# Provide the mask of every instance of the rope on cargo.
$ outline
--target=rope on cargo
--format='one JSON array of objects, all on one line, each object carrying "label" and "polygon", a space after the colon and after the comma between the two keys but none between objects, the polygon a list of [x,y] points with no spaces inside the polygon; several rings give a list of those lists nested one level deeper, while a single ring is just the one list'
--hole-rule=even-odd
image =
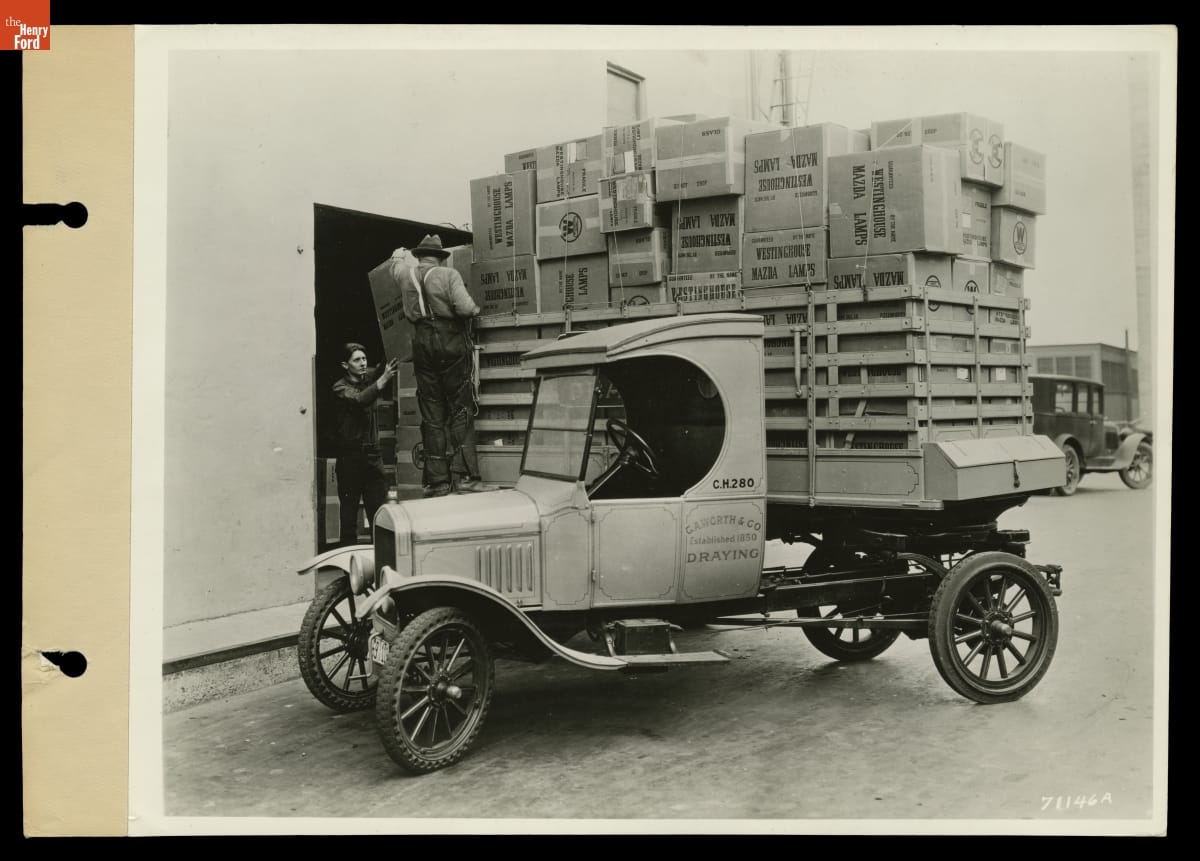
[{"label": "rope on cargo", "polygon": [[[516,258],[516,251],[518,244],[518,238],[517,231],[520,220],[518,216],[518,208],[516,204],[516,181],[511,173],[506,173],[503,178],[512,186],[513,198],[513,209],[512,213],[513,227],[513,240],[511,250],[510,274],[512,279],[512,312],[515,318],[518,313],[517,293],[518,293]],[[538,300],[535,294],[535,309],[540,310],[537,305]],[[534,180],[536,186],[536,172]],[[536,193],[533,198],[536,200]],[[534,250],[536,256],[536,246]],[[536,235],[534,238],[536,243]]]}]

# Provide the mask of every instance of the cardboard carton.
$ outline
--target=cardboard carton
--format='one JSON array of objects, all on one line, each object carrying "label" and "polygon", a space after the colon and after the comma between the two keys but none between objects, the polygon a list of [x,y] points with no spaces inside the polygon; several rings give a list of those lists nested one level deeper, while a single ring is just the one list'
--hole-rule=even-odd
[{"label": "cardboard carton", "polygon": [[736,270],[667,275],[667,301],[676,302],[708,301],[739,298],[741,294],[740,272]]},{"label": "cardboard carton", "polygon": [[636,231],[625,231],[608,235],[609,280],[615,290],[620,287],[660,284],[670,271],[671,235],[669,230],[661,228]]},{"label": "cardboard carton", "polygon": [[654,176],[652,171],[629,173],[619,177],[601,179],[599,183],[599,204],[601,220],[601,231],[606,233],[633,230],[639,230],[662,225],[655,211]]},{"label": "cardboard carton", "polygon": [[655,165],[657,130],[668,125],[680,125],[684,120],[662,118],[652,118],[629,124],[603,127],[601,138],[601,178],[617,176],[633,172],[650,171]]},{"label": "cardboard carton", "polygon": [[677,201],[668,208],[673,225],[671,267],[674,274],[681,274],[737,270],[741,267],[741,226],[743,222],[744,199],[738,195]]},{"label": "cardboard carton", "polygon": [[518,171],[495,176],[472,180],[470,184],[474,261],[494,260],[525,254],[533,254],[535,247],[535,223],[536,175],[534,171]]},{"label": "cardboard carton", "polygon": [[593,195],[537,205],[537,256],[539,260],[606,253],[606,239],[600,228],[599,195]]},{"label": "cardboard carton", "polygon": [[996,294],[1019,298],[1024,298],[1024,268],[993,262],[989,268],[989,292]]},{"label": "cardboard carton", "polygon": [[506,154],[504,157],[504,169],[506,173],[518,171],[531,170],[537,171],[537,150],[532,148],[516,153]]},{"label": "cardboard carton", "polygon": [[744,234],[742,244],[742,284],[744,288],[798,285],[824,284],[827,278],[826,263],[827,232],[823,227],[805,230],[793,229]]},{"label": "cardboard carton", "polygon": [[474,260],[473,246],[464,245],[446,248],[450,255],[443,265],[455,269],[459,274],[465,285],[471,278],[471,266]]},{"label": "cardboard carton", "polygon": [[833,289],[862,289],[865,281],[867,287],[878,287],[924,285],[937,288],[944,288],[950,285],[952,276],[951,257],[944,255],[906,253],[902,254],[872,255],[866,257],[830,259],[827,265],[829,287]]},{"label": "cardboard carton", "polygon": [[830,156],[869,150],[866,134],[829,123],[796,128],[787,128],[747,135],[745,163],[746,232],[822,227],[827,223],[828,197],[827,163]]},{"label": "cardboard carton", "polygon": [[992,211],[992,257],[994,261],[1024,268],[1035,268],[1036,237],[1036,216],[1013,208],[993,206]]},{"label": "cardboard carton", "polygon": [[545,260],[538,263],[540,308],[544,313],[570,308],[607,307],[609,300],[609,273],[608,258],[606,254],[597,254]]},{"label": "cardboard carton", "polygon": [[1002,124],[977,115],[965,113],[948,114],[906,118],[873,123],[871,134],[872,148],[879,149],[925,144],[949,148],[959,153],[962,178],[1000,187],[1004,180],[1004,149]]},{"label": "cardboard carton", "polygon": [[662,284],[631,286],[627,285],[623,287],[614,284],[610,285],[610,305],[616,308],[623,307],[635,307],[666,302],[666,289]]},{"label": "cardboard carton", "polygon": [[596,194],[598,190],[597,183],[601,175],[601,135],[597,135],[559,144],[538,148],[536,152],[537,170],[537,200],[542,203],[582,196]]},{"label": "cardboard carton", "polygon": [[993,205],[1006,206],[1036,214],[1044,214],[1046,210],[1046,163],[1044,154],[1018,144],[1005,142],[1003,177],[1003,186],[994,190]]},{"label": "cardboard carton", "polygon": [[829,213],[830,251],[832,257],[860,257],[864,255],[922,251],[956,254],[962,251],[962,233],[957,226],[962,194],[957,155],[952,151],[932,146],[913,146],[835,156],[829,160]]},{"label": "cardboard carton", "polygon": [[952,278],[950,285],[953,289],[976,293],[989,293],[990,264],[988,262],[969,259],[961,257],[954,257],[952,264]]},{"label": "cardboard carton", "polygon": [[990,249],[992,190],[989,186],[963,180],[962,185],[962,192],[960,208],[960,228],[962,232],[962,255],[980,260],[990,260]]},{"label": "cardboard carton", "polygon": [[481,309],[481,317],[516,313],[531,314],[537,312],[536,269],[535,258],[531,255],[521,255],[513,259],[481,261],[473,263],[471,280],[467,282],[468,291]]},{"label": "cardboard carton", "polygon": [[658,128],[656,140],[656,190],[659,202],[742,194],[745,189],[745,138],[748,133],[767,130],[770,126],[729,117],[722,117]]},{"label": "cardboard carton", "polygon": [[411,362],[413,330],[403,312],[401,288],[391,273],[391,258],[368,272],[368,280],[383,346],[385,360],[398,359],[402,362]]}]

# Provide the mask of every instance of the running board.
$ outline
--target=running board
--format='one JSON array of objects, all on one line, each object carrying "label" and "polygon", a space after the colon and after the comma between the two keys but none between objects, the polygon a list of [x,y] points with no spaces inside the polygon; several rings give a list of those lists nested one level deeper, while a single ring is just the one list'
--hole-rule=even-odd
[{"label": "running board", "polygon": [[704,664],[719,664],[729,662],[730,658],[727,654],[719,651],[709,651],[705,652],[696,652],[653,654],[623,655],[618,658],[625,662],[627,670],[634,670]]}]

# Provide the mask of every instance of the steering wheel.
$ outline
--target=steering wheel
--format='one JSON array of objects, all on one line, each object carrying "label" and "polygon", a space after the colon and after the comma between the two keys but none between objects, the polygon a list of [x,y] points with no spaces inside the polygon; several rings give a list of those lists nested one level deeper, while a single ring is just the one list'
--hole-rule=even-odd
[{"label": "steering wheel", "polygon": [[606,423],[606,433],[619,450],[618,463],[622,465],[628,464],[657,479],[660,474],[649,444],[624,421],[611,417]]}]

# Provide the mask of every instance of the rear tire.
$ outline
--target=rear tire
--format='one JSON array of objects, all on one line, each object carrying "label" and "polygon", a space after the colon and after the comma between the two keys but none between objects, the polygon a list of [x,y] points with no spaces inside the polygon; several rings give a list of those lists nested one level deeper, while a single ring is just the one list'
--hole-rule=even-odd
[{"label": "rear tire", "polygon": [[975,554],[956,565],[942,581],[933,598],[929,621],[929,645],[936,668],[948,685],[962,696],[982,704],[993,704],[1018,700],[1038,684],[1049,668],[1056,649],[1059,624],[1054,597],[1042,574],[1027,561],[1008,553],[987,551]]},{"label": "rear tire", "polygon": [[1082,475],[1082,459],[1077,449],[1072,445],[1068,444],[1063,451],[1066,462],[1066,480],[1064,484],[1053,491],[1056,496],[1069,496],[1074,495],[1078,488]]}]

